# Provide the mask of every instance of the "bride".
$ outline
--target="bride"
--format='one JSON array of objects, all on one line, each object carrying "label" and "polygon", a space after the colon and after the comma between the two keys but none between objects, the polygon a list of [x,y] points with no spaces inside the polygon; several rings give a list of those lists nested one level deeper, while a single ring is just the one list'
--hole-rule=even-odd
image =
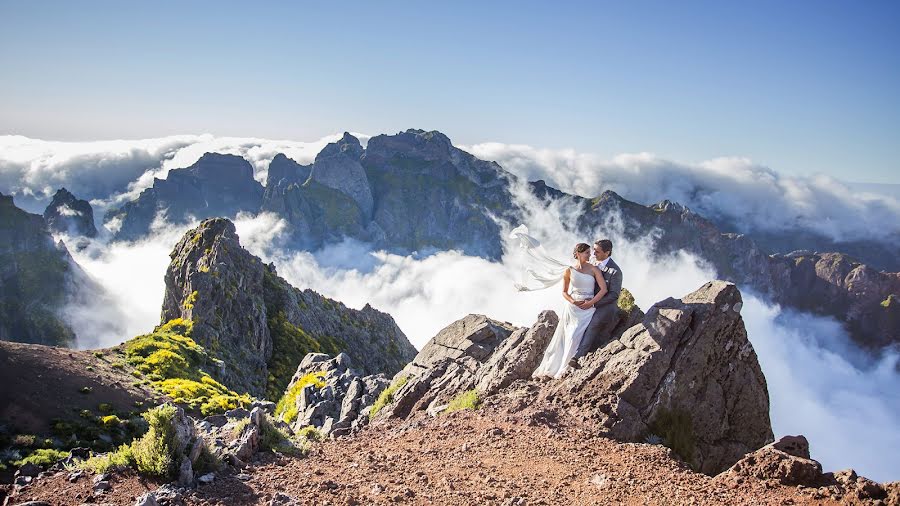
[{"label": "bride", "polygon": [[[559,323],[538,367],[533,373],[532,377],[550,376],[558,379],[566,370],[577,349],[595,310],[593,306],[608,290],[600,269],[589,263],[591,253],[589,244],[580,243],[575,246],[573,253],[574,265],[567,265],[547,255],[538,241],[528,235],[528,229],[523,225],[513,230],[511,238],[519,241],[520,245],[538,264],[545,271],[540,273],[532,269],[526,271],[527,277],[538,282],[539,286],[531,288],[524,283],[515,285],[520,290],[536,290],[550,287],[562,280],[562,295],[566,302],[560,314]],[[595,282],[598,287],[595,293]]]}]

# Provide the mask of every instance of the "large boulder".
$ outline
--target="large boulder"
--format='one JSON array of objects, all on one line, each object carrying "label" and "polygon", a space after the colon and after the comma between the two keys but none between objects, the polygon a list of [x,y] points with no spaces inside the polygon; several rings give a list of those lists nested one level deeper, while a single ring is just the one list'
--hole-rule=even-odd
[{"label": "large boulder", "polygon": [[819,462],[810,459],[809,446],[805,436],[785,436],[778,441],[765,446],[743,457],[726,471],[716,478],[722,480],[732,480],[749,477],[762,480],[774,480],[785,485],[816,485],[822,477],[822,468]]},{"label": "large boulder", "polygon": [[766,382],[740,316],[742,300],[738,289],[731,283],[713,280],[680,300],[669,298],[652,306],[641,323],[630,328],[621,336],[585,358],[580,369],[549,386],[546,393],[557,402],[576,408],[587,416],[595,417],[615,437],[629,441],[660,440],[668,444],[696,469],[709,474],[714,474],[732,465],[745,454],[773,440]]}]

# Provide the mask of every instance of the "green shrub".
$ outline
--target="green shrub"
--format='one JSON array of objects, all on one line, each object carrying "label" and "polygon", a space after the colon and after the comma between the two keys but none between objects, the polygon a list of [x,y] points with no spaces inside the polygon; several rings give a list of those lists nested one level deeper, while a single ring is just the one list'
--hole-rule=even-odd
[{"label": "green shrub", "polygon": [[121,420],[115,415],[107,415],[109,416],[104,416],[100,418],[101,423],[104,427],[111,428],[119,426],[121,424]]},{"label": "green shrub", "polygon": [[393,401],[394,393],[406,384],[408,380],[408,376],[403,376],[393,382],[383,391],[381,393],[376,401],[373,405],[369,415],[370,419],[374,419],[378,412]]},{"label": "green shrub", "polygon": [[310,384],[320,389],[326,386],[324,379],[325,371],[318,371],[306,375],[302,377],[295,383],[290,388],[277,403],[275,413],[276,418],[284,421],[289,424],[296,420],[298,415],[296,401],[303,389]]},{"label": "green shrub", "polygon": [[89,365],[90,366],[86,366],[85,369],[86,371],[90,372],[94,371],[94,367]]},{"label": "green shrub", "polygon": [[246,427],[250,425],[251,422],[249,417],[240,420],[236,423],[232,429],[232,435],[235,437],[239,437],[243,432]]},{"label": "green shrub", "polygon": [[89,394],[92,392],[92,388],[88,386],[86,386],[79,389],[79,391],[80,393],[85,394]]},{"label": "green shrub", "polygon": [[624,288],[622,288],[619,297],[617,304],[619,308],[629,314],[631,313],[635,306],[635,300],[632,293]]},{"label": "green shrub", "polygon": [[691,415],[685,410],[671,410],[662,408],[657,413],[648,428],[649,433],[660,437],[664,445],[670,448],[686,462],[693,463],[695,441],[693,433]]},{"label": "green shrub", "polygon": [[140,473],[163,478],[168,478],[174,476],[176,463],[174,457],[184,449],[178,447],[172,422],[177,410],[175,406],[169,404],[165,404],[147,411],[143,415],[149,426],[147,433],[139,439],[132,442],[131,451],[137,469]]},{"label": "green shrub", "polygon": [[106,403],[102,403],[98,405],[98,410],[101,412],[105,413],[109,413],[113,411],[113,408],[111,404]]},{"label": "green shrub", "polygon": [[302,428],[298,433],[298,437],[310,441],[321,441],[325,438],[320,431],[314,426],[309,425]]},{"label": "green shrub", "polygon": [[97,351],[99,352],[94,352],[93,355],[97,358],[102,359],[104,358],[104,354],[105,353]]},{"label": "green shrub", "polygon": [[37,449],[31,454],[23,459],[13,462],[13,466],[20,467],[26,464],[32,464],[44,467],[49,466],[69,456],[69,452],[52,449]]},{"label": "green shrub", "polygon": [[[308,353],[323,353],[335,355],[345,346],[339,340],[325,336],[316,337],[310,334],[300,327],[292,324],[287,320],[284,310],[280,309],[268,308],[269,317],[267,323],[273,343],[273,353],[267,364],[269,375],[267,379],[266,392],[267,397],[274,401],[282,396],[296,370],[297,366]],[[275,283],[267,277],[268,284]]]},{"label": "green shrub", "polygon": [[457,395],[449,404],[446,410],[447,413],[468,409],[475,410],[479,408],[481,404],[481,401],[476,390],[468,390]]}]

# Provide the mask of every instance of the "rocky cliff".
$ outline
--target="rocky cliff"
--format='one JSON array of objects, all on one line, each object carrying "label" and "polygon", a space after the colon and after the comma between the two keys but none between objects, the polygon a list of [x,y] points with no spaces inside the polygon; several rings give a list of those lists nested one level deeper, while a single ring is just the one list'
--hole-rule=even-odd
[{"label": "rocky cliff", "polygon": [[88,201],[79,199],[66,189],[61,187],[54,195],[51,202],[44,211],[43,215],[49,230],[53,232],[63,233],[73,236],[82,236],[90,238],[96,237],[98,232],[95,226],[93,209]]},{"label": "rocky cliff", "polygon": [[381,372],[392,374],[404,366],[415,354],[415,350],[390,316],[367,305],[361,310],[352,309],[310,290],[299,290],[279,277],[273,265],[268,265],[242,248],[232,223],[226,219],[210,219],[185,234],[170,254],[171,260],[165,276],[166,287],[161,319],[165,322],[179,318],[193,322],[192,338],[223,362],[216,374],[230,389],[278,400],[304,356],[310,352],[338,353],[344,351],[351,357],[359,370],[369,374]]},{"label": "rocky cliff", "polygon": [[62,308],[66,304],[72,283],[79,268],[72,260],[64,244],[54,243],[43,216],[28,213],[15,206],[12,197],[0,194],[0,340],[64,346],[73,345],[75,337],[73,330],[61,317]]}]

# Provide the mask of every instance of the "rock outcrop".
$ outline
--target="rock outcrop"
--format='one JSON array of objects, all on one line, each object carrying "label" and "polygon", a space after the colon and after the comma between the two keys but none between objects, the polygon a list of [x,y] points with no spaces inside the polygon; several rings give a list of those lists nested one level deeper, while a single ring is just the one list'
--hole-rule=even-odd
[{"label": "rock outcrop", "polygon": [[[667,444],[696,469],[713,475],[773,439],[766,382],[740,316],[741,296],[735,285],[715,280],[679,300],[670,298],[656,304],[645,314],[620,299],[620,322],[609,343],[599,343],[599,349],[581,358],[580,367],[559,379],[540,386],[539,399],[597,421],[613,437],[628,441],[653,441]],[[470,315],[446,327],[427,344],[406,368],[394,376],[392,400],[376,414],[376,419],[405,418],[416,412],[439,413],[460,396],[472,392],[480,398],[490,397],[519,380],[529,380],[551,338],[557,324],[556,314],[545,310],[531,328],[519,328],[478,315]]]},{"label": "rock outcrop", "polygon": [[725,472],[716,477],[722,480],[732,480],[738,477],[749,477],[766,480],[775,480],[782,484],[789,485],[802,485],[809,486],[816,485],[822,478],[822,468],[820,463],[810,458],[808,441],[802,436],[786,436],[777,441],[769,444],[751,453],[747,454]]},{"label": "rock outcrop", "polygon": [[75,333],[62,317],[62,311],[67,302],[73,281],[81,272],[62,242],[55,243],[42,216],[29,213],[15,206],[12,197],[0,194],[0,340],[61,346],[68,346],[74,343]]},{"label": "rock outcrop", "polygon": [[81,236],[91,238],[96,237],[98,232],[94,223],[93,209],[89,202],[78,199],[65,188],[61,188],[54,195],[51,202],[45,210],[43,215],[49,230],[53,232],[63,233],[73,236]]},{"label": "rock outcrop", "polygon": [[260,209],[263,193],[263,186],[253,178],[253,167],[244,159],[238,156],[206,152],[198,161],[188,168],[170,170],[166,179],[155,178],[153,186],[143,191],[136,200],[127,203],[121,208],[108,212],[103,222],[114,231],[116,239],[134,240],[148,233],[153,222],[159,213],[164,213],[167,220],[176,223],[183,223],[192,218],[201,219],[219,216],[233,217],[241,211],[256,212]]},{"label": "rock outcrop", "polygon": [[360,163],[360,159],[364,151],[357,138],[345,132],[343,136],[339,141],[329,144],[317,155],[311,171],[310,179],[345,194],[355,201],[362,213],[362,218],[367,222],[371,220],[373,209],[373,198],[371,188],[364,169]]},{"label": "rock outcrop", "polygon": [[[285,392],[285,413],[275,413],[284,421],[290,424],[293,431],[298,434],[304,427],[311,426],[316,427],[323,436],[342,436],[358,430],[368,423],[369,410],[379,395],[389,384],[388,378],[383,374],[362,376],[360,372],[351,367],[351,358],[345,353],[341,353],[332,358],[324,354],[308,354],[298,367]],[[314,378],[314,382],[308,382],[308,378]]]},{"label": "rock outcrop", "polygon": [[273,265],[268,265],[242,248],[232,223],[225,219],[210,219],[185,234],[173,250],[165,278],[166,289],[162,310],[162,322],[182,318],[193,322],[193,338],[223,362],[216,374],[231,389],[277,400],[281,396],[297,366],[307,353],[320,352],[336,354],[344,350],[364,374],[384,373],[392,374],[402,368],[415,354],[415,350],[390,316],[367,305],[361,310],[350,309],[311,290],[299,290],[278,276]]},{"label": "rock outcrop", "polygon": [[713,281],[681,299],[667,299],[652,306],[640,323],[583,360],[580,368],[549,389],[559,403],[575,407],[600,421],[617,438],[633,441],[659,438],[674,445],[683,459],[702,472],[714,474],[728,467],[745,454],[773,440],[767,386],[740,314],[743,299],[735,285],[721,281]]}]

